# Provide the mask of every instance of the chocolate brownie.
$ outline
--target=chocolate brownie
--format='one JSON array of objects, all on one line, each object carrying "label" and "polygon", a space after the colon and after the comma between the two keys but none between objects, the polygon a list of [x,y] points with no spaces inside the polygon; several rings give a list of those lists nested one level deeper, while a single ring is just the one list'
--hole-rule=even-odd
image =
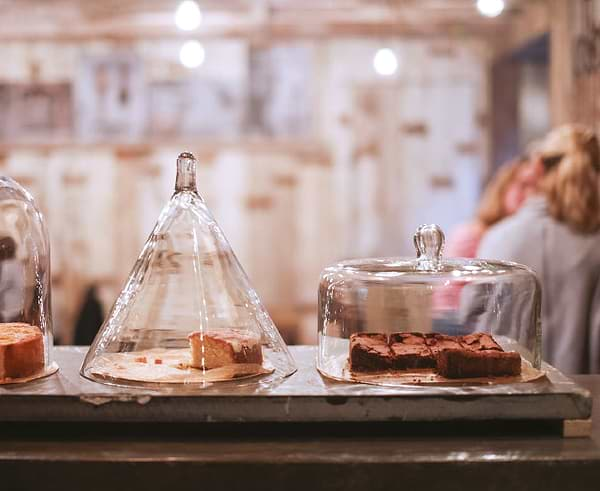
[{"label": "chocolate brownie", "polygon": [[423,345],[407,345],[400,343],[395,343],[391,345],[392,355],[392,368],[396,370],[402,370],[420,368],[435,368],[436,364],[435,358],[427,346]]},{"label": "chocolate brownie", "polygon": [[438,374],[448,378],[467,378],[509,375],[518,375],[522,369],[520,355],[515,352],[505,353],[490,334],[482,333],[475,333],[464,336],[453,336],[437,333],[426,333],[397,332],[388,335],[381,333],[355,333],[350,338],[350,368],[357,372],[375,372],[389,370],[403,370],[421,368],[437,369]]},{"label": "chocolate brownie", "polygon": [[491,335],[484,333],[475,333],[463,336],[459,340],[462,346],[463,347],[471,351],[490,350],[503,351],[502,349],[496,342]]},{"label": "chocolate brownie", "polygon": [[429,347],[433,355],[436,356],[442,351],[450,349],[458,349],[462,348],[459,341],[457,337],[441,334],[436,333],[426,334],[426,343]]},{"label": "chocolate brownie", "polygon": [[350,366],[351,370],[359,372],[371,372],[385,370],[391,368],[392,352],[388,344],[388,340],[387,335],[380,333],[355,333],[350,336]]},{"label": "chocolate brownie", "polygon": [[390,334],[389,339],[390,344],[397,343],[401,343],[409,345],[426,345],[425,335],[421,333],[401,332],[397,332]]},{"label": "chocolate brownie", "polygon": [[426,344],[425,335],[418,333],[394,333],[390,335],[390,345],[392,352],[392,368],[398,370],[421,368],[435,368],[436,364],[434,355]]},{"label": "chocolate brownie", "polygon": [[474,351],[465,349],[457,350],[444,350],[439,353],[437,359],[437,368],[439,375],[448,378],[468,378],[502,376],[515,376],[521,374],[521,358],[519,354],[515,352],[507,352],[499,351],[494,349]]}]

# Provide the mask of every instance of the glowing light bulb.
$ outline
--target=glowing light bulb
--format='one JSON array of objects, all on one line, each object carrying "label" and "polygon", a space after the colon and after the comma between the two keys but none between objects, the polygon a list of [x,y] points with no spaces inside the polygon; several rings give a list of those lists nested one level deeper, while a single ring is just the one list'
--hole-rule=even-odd
[{"label": "glowing light bulb", "polygon": [[374,57],[373,62],[373,66],[375,70],[379,75],[384,76],[388,76],[392,75],[397,71],[398,67],[398,61],[396,56],[394,52],[390,49],[386,48],[382,48],[377,51]]},{"label": "glowing light bulb", "polygon": [[477,0],[477,8],[482,15],[488,17],[496,17],[501,14],[505,7],[505,3],[504,0]]},{"label": "glowing light bulb", "polygon": [[185,67],[190,68],[196,68],[200,66],[204,62],[205,56],[205,52],[204,48],[201,43],[195,40],[191,40],[184,43],[181,48],[179,53],[179,57],[180,61]]},{"label": "glowing light bulb", "polygon": [[180,3],[175,12],[175,24],[179,29],[189,31],[197,28],[202,23],[202,13],[197,3],[192,0],[185,0]]}]

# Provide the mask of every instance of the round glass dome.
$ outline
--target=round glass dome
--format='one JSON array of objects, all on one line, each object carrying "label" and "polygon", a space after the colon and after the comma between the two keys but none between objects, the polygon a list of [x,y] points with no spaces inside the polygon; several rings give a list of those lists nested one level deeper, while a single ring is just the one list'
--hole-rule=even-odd
[{"label": "round glass dome", "polygon": [[42,215],[38,210],[31,195],[15,181],[6,177],[0,177],[0,384],[27,382],[51,374],[59,368],[52,362],[51,353],[53,342],[52,331],[50,269],[50,252],[48,236]]},{"label": "round glass dome", "polygon": [[349,260],[330,266],[322,272],[319,289],[318,352],[317,367],[322,374],[335,379],[387,385],[514,382],[539,378],[541,364],[540,287],[534,272],[525,266],[514,263],[481,259],[443,258],[444,234],[437,225],[424,225],[417,230],[414,239],[417,258],[380,258]]}]

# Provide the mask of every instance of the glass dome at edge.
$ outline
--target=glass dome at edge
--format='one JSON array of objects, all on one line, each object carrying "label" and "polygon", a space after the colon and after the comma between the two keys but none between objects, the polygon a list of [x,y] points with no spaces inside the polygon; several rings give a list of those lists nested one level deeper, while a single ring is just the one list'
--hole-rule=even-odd
[{"label": "glass dome at edge", "polygon": [[0,177],[0,384],[22,383],[52,374],[58,370],[58,366],[52,359],[53,337],[52,333],[50,247],[48,235],[44,220],[30,193],[14,180],[7,177]]},{"label": "glass dome at edge", "polygon": [[[348,370],[350,337],[358,333],[381,333],[388,336],[398,333],[415,333],[426,336],[441,334],[456,337],[479,333],[490,334],[505,351],[515,351],[535,369],[541,369],[541,323],[540,319],[541,289],[535,273],[525,266],[509,262],[481,259],[443,258],[443,233],[436,225],[419,227],[427,228],[429,234],[421,244],[417,243],[418,230],[414,239],[418,258],[395,257],[346,260],[325,268],[321,275],[319,288],[317,369],[323,374],[337,380],[357,381]],[[389,380],[382,385],[397,385]],[[378,383],[374,377],[371,382]]]},{"label": "glass dome at edge", "polygon": [[109,385],[176,390],[203,388],[216,382],[237,385],[270,384],[296,372],[295,363],[278,331],[247,277],[225,237],[196,189],[196,161],[192,154],[184,153],[178,157],[175,192],[164,208],[127,281],[86,356],[80,373],[85,377]]}]

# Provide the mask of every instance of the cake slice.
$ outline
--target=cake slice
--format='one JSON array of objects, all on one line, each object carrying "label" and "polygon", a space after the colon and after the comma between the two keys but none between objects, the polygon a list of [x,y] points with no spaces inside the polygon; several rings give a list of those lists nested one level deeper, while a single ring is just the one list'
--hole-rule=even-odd
[{"label": "cake slice", "polygon": [[350,351],[349,355],[350,369],[356,372],[371,372],[387,370],[391,367],[392,353],[388,343],[387,335],[380,333],[355,333],[350,336]]},{"label": "cake slice", "polygon": [[394,333],[390,335],[390,346],[392,353],[391,368],[397,370],[402,370],[420,368],[435,368],[436,364],[435,357],[427,345],[425,336],[420,333]]},{"label": "cake slice", "polygon": [[263,360],[262,349],[259,335],[245,330],[228,328],[193,332],[188,336],[192,357],[191,367],[203,369],[213,369],[235,364],[262,364]]},{"label": "cake slice", "polygon": [[505,376],[518,376],[521,372],[521,358],[518,352],[505,352],[492,349],[488,350],[473,351],[465,349],[454,350],[454,349],[440,351],[437,358],[437,368],[439,375],[448,378],[471,378]]},{"label": "cake slice", "polygon": [[0,380],[5,379],[15,379],[27,377],[34,375],[44,369],[45,360],[43,336],[41,331],[38,327],[27,324],[19,323],[2,323],[0,326]]}]

